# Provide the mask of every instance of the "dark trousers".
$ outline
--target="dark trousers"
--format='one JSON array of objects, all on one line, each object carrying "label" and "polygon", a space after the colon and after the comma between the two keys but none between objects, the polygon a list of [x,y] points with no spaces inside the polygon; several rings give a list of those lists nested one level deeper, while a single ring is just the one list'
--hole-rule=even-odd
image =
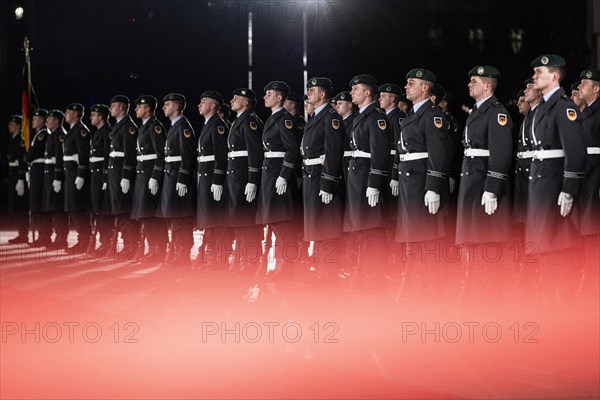
[{"label": "dark trousers", "polygon": [[63,211],[58,210],[56,211],[51,211],[46,213],[49,221],[53,230],[56,235],[55,239],[55,243],[62,244],[66,244],[69,232],[69,221],[68,214]]},{"label": "dark trousers", "polygon": [[164,219],[158,218],[146,218],[139,221],[143,226],[143,230],[149,246],[156,247],[159,251],[163,252],[166,250],[166,246],[169,240],[168,235],[168,228],[166,223]]},{"label": "dark trousers", "polygon": [[37,240],[40,242],[50,243],[51,241],[52,229],[51,220],[46,212],[31,212],[31,222],[34,239],[35,239],[35,230],[39,231],[38,232]]},{"label": "dark trousers", "polygon": [[178,218],[171,218],[169,222],[171,230],[171,245],[177,257],[189,258],[190,252],[194,244],[193,233],[194,219],[189,217],[182,217]]},{"label": "dark trousers", "polygon": [[[291,265],[299,261],[301,256],[301,250],[298,245],[300,237],[297,225],[294,222],[279,222],[270,224],[273,231],[276,237],[275,246],[275,258],[279,263],[280,266]],[[267,241],[272,239],[270,238],[266,238]]]},{"label": "dark trousers", "polygon": [[91,235],[91,228],[90,217],[88,213],[84,211],[79,210],[75,211],[69,211],[69,221],[70,229],[75,230],[78,235],[78,243],[87,244]]},{"label": "dark trousers", "polygon": [[92,215],[93,236],[91,239],[93,246],[96,242],[96,233],[97,235],[97,240],[100,246],[109,246],[112,239],[115,222],[114,216],[104,215]]}]

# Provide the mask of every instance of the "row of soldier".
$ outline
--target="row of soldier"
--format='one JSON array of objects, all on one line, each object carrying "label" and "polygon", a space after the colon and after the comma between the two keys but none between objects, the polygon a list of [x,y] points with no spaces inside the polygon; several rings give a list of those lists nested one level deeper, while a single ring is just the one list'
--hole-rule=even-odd
[{"label": "row of soldier", "polygon": [[[219,92],[205,91],[197,108],[206,121],[197,135],[183,114],[187,99],[175,92],[163,97],[163,112],[172,124],[166,130],[154,115],[159,102],[152,96],[138,97],[134,114],[142,122],[138,129],[129,115],[129,98],[113,96],[109,106],[95,105],[91,110],[90,123],[97,128],[93,135],[81,121],[83,106],[77,103],[67,106],[64,119],[70,130],[64,131],[62,111],[37,110],[33,118],[34,135],[25,163],[11,159],[16,195],[24,194],[25,166],[29,167],[30,208],[33,225],[40,231],[34,245],[65,249],[69,226],[78,232],[79,241],[70,251],[91,251],[103,257],[115,253],[117,233],[122,232],[123,256],[170,265],[189,265],[194,226],[205,231],[196,264],[222,269],[235,239],[234,269],[255,271],[252,254],[260,253],[265,224],[276,234],[276,274],[285,275],[299,255],[306,256],[306,242],[314,241],[313,260],[324,275],[352,274],[358,283],[380,282],[393,249],[410,249],[417,276],[436,276],[439,258],[428,259],[419,249],[436,248],[440,243],[477,244],[512,242],[514,222],[524,224],[524,241],[532,244],[545,263],[554,265],[587,237],[588,255],[597,249],[599,198],[597,118],[593,104],[600,90],[598,71],[582,71],[582,93],[588,84],[594,88],[586,100],[589,112],[581,113],[560,89],[566,62],[558,55],[543,55],[532,61],[533,75],[519,104],[526,102],[536,111],[528,113],[518,134],[514,203],[510,168],[514,163],[512,119],[494,95],[501,73],[492,66],[477,66],[469,71],[469,93],[476,103],[465,124],[459,158],[456,153],[456,120],[437,106],[441,100],[434,72],[416,67],[406,75],[405,96],[413,104],[404,113],[398,106],[403,90],[393,83],[378,86],[375,78],[369,74],[356,75],[350,82],[351,91],[332,96],[332,81],[318,76],[307,81],[305,105],[310,116],[306,124],[283,107],[291,91],[283,81],[273,81],[265,86],[264,105],[273,112],[264,124],[253,111],[258,97],[250,88],[235,89],[230,104],[237,117],[230,126],[216,114],[224,100]],[[25,240],[21,230],[13,244]],[[54,243],[49,242],[52,229],[57,234]],[[112,127],[108,123],[109,114],[117,121]],[[150,251],[143,255],[145,239]]]}]

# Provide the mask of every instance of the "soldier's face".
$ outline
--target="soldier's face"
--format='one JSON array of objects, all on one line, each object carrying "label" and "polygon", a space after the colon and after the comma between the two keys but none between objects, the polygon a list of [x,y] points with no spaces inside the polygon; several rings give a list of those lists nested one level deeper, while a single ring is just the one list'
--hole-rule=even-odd
[{"label": "soldier's face", "polygon": [[145,104],[137,104],[135,110],[135,114],[138,119],[142,119],[148,116],[149,111],[149,107]]},{"label": "soldier's face", "polygon": [[558,79],[558,74],[555,72],[550,72],[547,67],[535,67],[534,70],[533,80],[534,82],[534,87],[543,92],[545,89],[549,88],[553,81],[553,80]]},{"label": "soldier's face", "polygon": [[315,106],[307,101],[304,102],[304,106],[305,112],[309,115],[313,115],[315,110]]},{"label": "soldier's face", "polygon": [[234,96],[230,102],[231,110],[237,112],[241,110],[245,107],[247,103],[247,99],[241,96],[235,95]]},{"label": "soldier's face", "polygon": [[422,88],[421,81],[418,79],[413,78],[409,78],[405,87],[406,92],[406,96],[409,100],[414,101],[421,98],[422,93]]},{"label": "soldier's face", "polygon": [[600,90],[600,85],[597,83],[589,79],[583,79],[578,87],[579,91],[579,95],[586,103],[590,103],[597,97]]},{"label": "soldier's face", "polygon": [[272,108],[280,104],[281,99],[281,95],[276,91],[272,90],[267,90],[263,98],[264,102],[266,108]]},{"label": "soldier's face", "polygon": [[355,84],[357,85],[353,85],[350,94],[352,98],[352,102],[357,105],[360,105],[364,103],[366,99],[367,95],[367,90],[368,90],[364,85],[360,84]]},{"label": "soldier's face", "polygon": [[58,118],[49,116],[47,119],[47,127],[52,131],[53,131],[59,127],[60,123],[59,119]]},{"label": "soldier's face", "polygon": [[164,113],[167,118],[170,118],[175,115],[177,108],[176,104],[174,102],[169,100],[170,101],[165,102],[162,108]]},{"label": "soldier's face", "polygon": [[526,115],[530,108],[529,103],[526,102],[526,97],[524,96],[520,96],[517,102],[517,106],[520,114],[525,115]]},{"label": "soldier's face", "polygon": [[78,116],[77,117],[77,112],[73,110],[66,110],[65,115],[65,120],[68,124],[72,124],[77,122]]},{"label": "soldier's face", "polygon": [[21,125],[20,125],[13,121],[11,121],[8,123],[8,127],[9,133],[15,135],[13,134],[19,133],[21,129]]},{"label": "soldier's face", "polygon": [[394,106],[394,104],[395,96],[389,93],[382,93],[380,94],[379,103],[381,108],[385,110],[386,110]]},{"label": "soldier's face", "polygon": [[347,115],[351,112],[352,108],[352,103],[347,101],[337,101],[336,106],[336,111],[343,117]]},{"label": "soldier's face", "polygon": [[124,106],[122,103],[114,102],[116,103],[111,103],[110,108],[110,112],[111,116],[116,118],[117,117],[121,116],[124,112]]},{"label": "soldier's face", "polygon": [[481,78],[473,76],[470,80],[468,85],[470,97],[476,100],[477,101],[484,98],[485,88],[485,84],[481,79]]},{"label": "soldier's face", "polygon": [[198,110],[200,114],[200,115],[205,116],[211,115],[214,111],[216,109],[217,105],[216,101],[210,98],[206,97],[203,97],[198,105]]},{"label": "soldier's face", "polygon": [[101,121],[101,117],[99,113],[94,111],[93,110],[90,114],[90,121],[91,125],[96,127],[100,125]]},{"label": "soldier's face", "polygon": [[35,131],[36,130],[43,128],[45,125],[45,118],[44,118],[40,116],[33,116],[32,121],[32,127]]},{"label": "soldier's face", "polygon": [[306,93],[307,97],[307,100],[309,103],[314,105],[319,104],[322,98],[321,92],[318,87],[314,86],[310,88],[309,88]]}]

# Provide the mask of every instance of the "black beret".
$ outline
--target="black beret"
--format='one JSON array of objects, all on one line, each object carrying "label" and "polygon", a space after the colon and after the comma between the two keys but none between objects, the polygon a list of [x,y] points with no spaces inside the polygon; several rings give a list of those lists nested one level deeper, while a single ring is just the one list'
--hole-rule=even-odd
[{"label": "black beret", "polygon": [[36,110],[35,110],[32,116],[38,116],[46,118],[48,114],[48,111],[45,109],[40,108]]},{"label": "black beret", "polygon": [[287,95],[286,100],[299,104],[303,102],[303,96],[300,95],[294,92],[291,92]]},{"label": "black beret", "polygon": [[533,78],[529,77],[531,78],[527,78],[524,82],[524,84],[527,88],[527,86],[534,83],[533,80]]},{"label": "black beret", "polygon": [[9,117],[9,122],[13,122],[19,124],[23,123],[22,122],[22,118],[21,115],[13,115]]},{"label": "black beret", "polygon": [[525,95],[525,91],[523,90],[519,90],[517,93],[516,98],[519,99],[520,97],[524,97]]},{"label": "black beret", "polygon": [[235,90],[234,90],[232,94],[232,96],[240,96],[245,97],[249,99],[254,100],[256,99],[256,93],[252,90],[248,88],[239,88]]},{"label": "black beret", "polygon": [[431,71],[426,69],[420,68],[414,68],[407,73],[406,78],[407,80],[411,78],[422,79],[420,80],[428,81],[432,83],[436,83],[436,75]]},{"label": "black beret", "polygon": [[123,95],[114,95],[110,100],[110,104],[115,103],[119,103],[130,104],[130,101],[128,97]]},{"label": "black beret", "polygon": [[582,71],[580,75],[580,79],[587,79],[592,80],[598,82],[600,82],[600,71],[592,69],[587,69],[583,71]]},{"label": "black beret", "polygon": [[84,111],[84,107],[82,104],[78,103],[72,103],[66,106],[66,110],[78,111],[79,112],[83,113]]},{"label": "black beret", "polygon": [[223,103],[219,106],[218,110],[228,115],[231,111],[231,110],[230,106],[224,103]]},{"label": "black beret", "polygon": [[135,100],[136,105],[144,104],[148,104],[152,107],[156,107],[158,101],[157,100],[154,96],[148,95],[143,95],[139,97]]},{"label": "black beret", "polygon": [[104,115],[105,118],[107,118],[109,114],[109,107],[103,104],[97,104],[93,106],[92,106],[90,110],[90,112],[95,112]]},{"label": "black beret", "polygon": [[377,89],[377,82],[376,78],[369,74],[360,74],[353,77],[349,84],[350,87],[354,86],[352,85],[363,84],[373,86]]},{"label": "black beret", "polygon": [[349,91],[344,91],[339,93],[333,98],[337,101],[343,101],[352,102],[352,99]]},{"label": "black beret", "polygon": [[201,99],[204,98],[210,98],[216,101],[220,104],[224,103],[223,102],[223,98],[222,96],[219,92],[212,90],[207,90],[201,94]]},{"label": "black beret", "polygon": [[451,102],[454,101],[454,97],[453,96],[450,92],[446,91],[443,97],[447,102]]},{"label": "black beret", "polygon": [[579,88],[578,88],[581,83],[581,81],[578,81],[574,83],[570,86],[572,92],[573,91],[579,91]]},{"label": "black beret", "polygon": [[61,110],[55,109],[53,109],[48,112],[48,117],[54,117],[62,121],[64,118],[64,114]]},{"label": "black beret", "polygon": [[309,79],[306,85],[307,90],[308,89],[315,86],[322,87],[329,90],[332,90],[333,86],[332,82],[329,78],[323,77],[314,77],[310,79]]},{"label": "black beret", "polygon": [[438,102],[442,100],[444,97],[446,93],[446,92],[443,86],[436,83],[435,83],[432,90],[432,94],[436,96],[436,99]]},{"label": "black beret", "polygon": [[285,82],[281,81],[271,81],[264,87],[264,91],[272,90],[276,90],[282,92],[284,97],[287,97],[290,91],[289,87]]},{"label": "black beret", "polygon": [[412,101],[408,100],[405,93],[404,93],[400,96],[399,97],[399,102],[402,102],[411,105],[412,103]]},{"label": "black beret", "polygon": [[379,88],[379,92],[382,93],[389,93],[393,94],[398,95],[398,96],[402,94],[402,89],[397,85],[389,83],[382,85]]},{"label": "black beret", "polygon": [[549,67],[565,67],[566,63],[565,59],[558,55],[550,54],[547,54],[540,56],[535,59],[530,63],[532,68],[544,66]]},{"label": "black beret", "polygon": [[492,66],[478,65],[469,70],[468,75],[470,77],[474,76],[492,78],[499,79],[501,75],[498,69]]},{"label": "black beret", "polygon": [[308,101],[308,95],[306,94],[304,94],[303,99],[304,102]]},{"label": "black beret", "polygon": [[177,93],[169,93],[163,98],[163,102],[172,101],[176,101],[185,103],[186,101],[186,99],[184,95]]}]

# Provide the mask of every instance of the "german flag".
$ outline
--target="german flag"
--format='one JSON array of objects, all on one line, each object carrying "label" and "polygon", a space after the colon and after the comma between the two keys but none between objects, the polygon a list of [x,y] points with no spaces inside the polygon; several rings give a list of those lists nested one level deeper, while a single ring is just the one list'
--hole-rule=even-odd
[{"label": "german flag", "polygon": [[27,152],[29,150],[31,138],[31,118],[33,113],[38,107],[38,105],[32,83],[31,74],[31,70],[29,48],[29,41],[27,36],[24,41],[25,60],[25,64],[23,68],[23,89],[21,98],[22,112],[22,117],[21,134]]}]

